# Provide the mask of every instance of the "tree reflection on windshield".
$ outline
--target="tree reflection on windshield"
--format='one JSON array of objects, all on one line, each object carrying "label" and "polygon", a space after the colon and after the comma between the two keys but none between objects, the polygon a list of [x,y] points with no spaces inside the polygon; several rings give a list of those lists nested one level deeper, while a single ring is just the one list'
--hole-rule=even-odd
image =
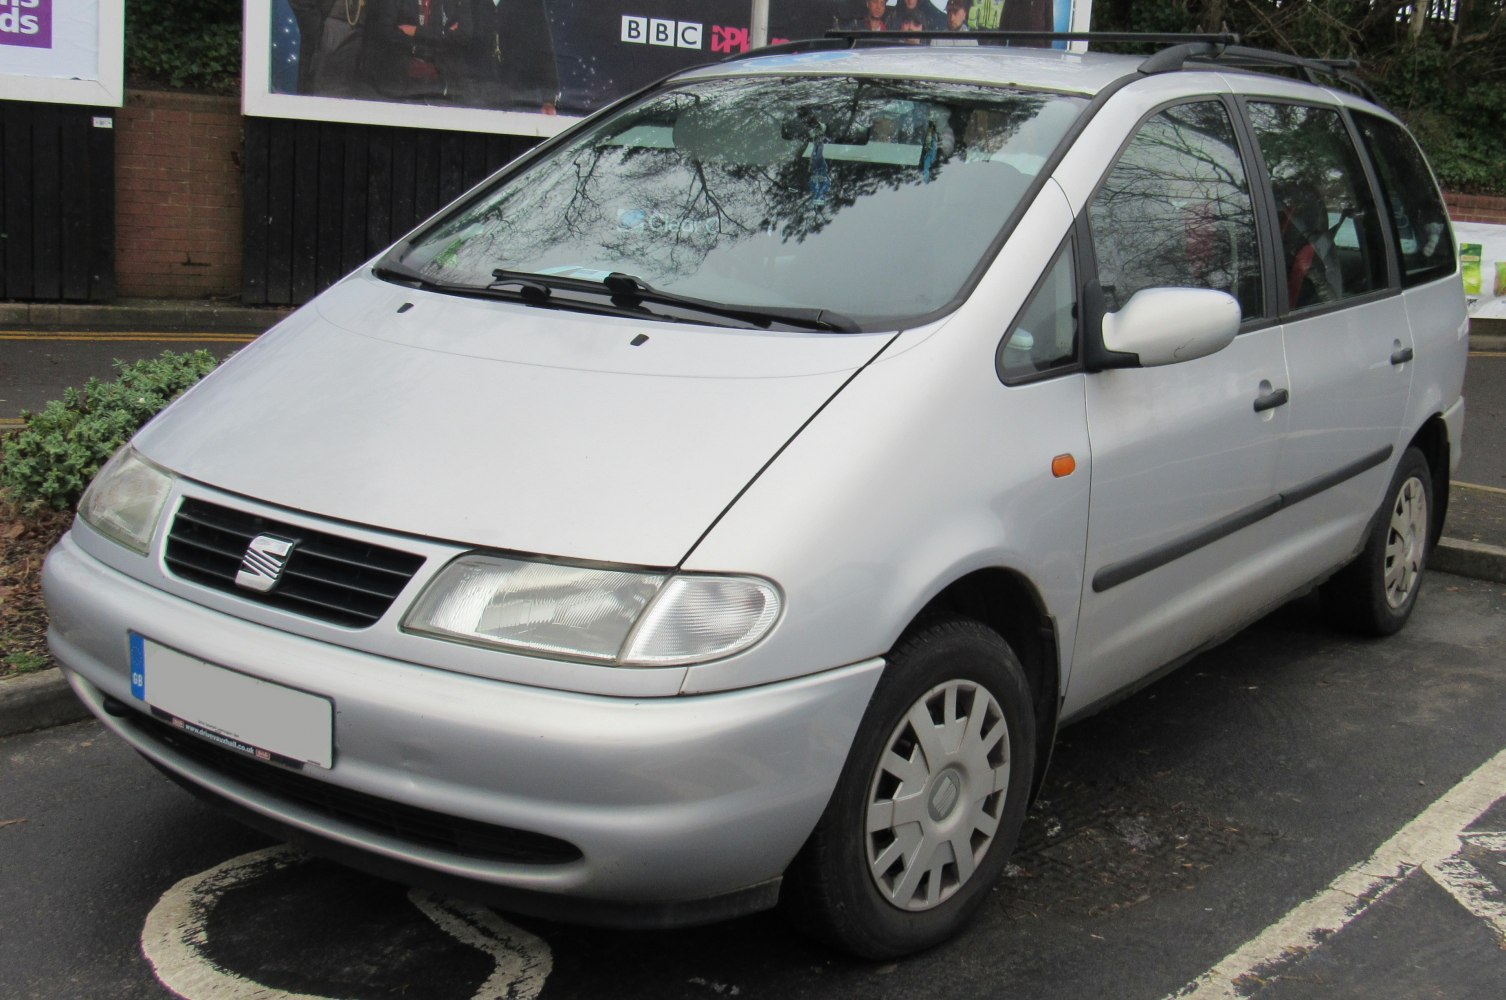
[{"label": "tree reflection on windshield", "polygon": [[749,308],[827,308],[856,317],[904,318],[933,313],[954,299],[1084,102],[1081,98],[980,86],[828,77],[736,77],[696,81],[650,97],[599,124],[424,234],[409,247],[402,262],[437,283],[485,286],[494,270],[600,279],[612,271],[627,273],[672,292]]}]

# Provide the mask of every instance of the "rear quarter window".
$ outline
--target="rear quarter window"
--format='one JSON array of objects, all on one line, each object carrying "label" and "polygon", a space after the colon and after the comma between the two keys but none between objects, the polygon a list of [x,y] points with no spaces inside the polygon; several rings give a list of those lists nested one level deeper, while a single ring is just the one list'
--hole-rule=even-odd
[{"label": "rear quarter window", "polygon": [[1431,172],[1417,145],[1405,130],[1393,123],[1371,115],[1357,114],[1355,118],[1365,146],[1373,161],[1383,189],[1383,200],[1390,216],[1403,285],[1410,287],[1451,275],[1456,268],[1454,246],[1446,210]]}]

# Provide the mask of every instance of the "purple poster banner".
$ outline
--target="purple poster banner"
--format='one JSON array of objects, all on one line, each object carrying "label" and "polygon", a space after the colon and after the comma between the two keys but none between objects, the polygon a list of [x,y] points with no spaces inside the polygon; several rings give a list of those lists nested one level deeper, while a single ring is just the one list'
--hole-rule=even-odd
[{"label": "purple poster banner", "polygon": [[0,0],[0,44],[40,48],[52,48],[52,12],[53,0]]}]

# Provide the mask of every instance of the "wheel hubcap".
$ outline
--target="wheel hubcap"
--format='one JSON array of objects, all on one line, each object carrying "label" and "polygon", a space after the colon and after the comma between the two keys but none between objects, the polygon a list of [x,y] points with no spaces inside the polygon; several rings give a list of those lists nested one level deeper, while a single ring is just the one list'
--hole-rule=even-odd
[{"label": "wheel hubcap", "polygon": [[871,784],[866,817],[867,861],[875,884],[889,902],[908,911],[928,910],[947,900],[970,879],[992,843],[999,824],[1010,775],[1008,728],[997,700],[983,687],[971,681],[955,680],[937,686],[916,702],[891,733]]},{"label": "wheel hubcap", "polygon": [[1410,477],[1402,484],[1392,507],[1384,557],[1384,586],[1388,605],[1394,609],[1402,607],[1412,596],[1422,572],[1428,534],[1428,512],[1424,484],[1416,477]]}]

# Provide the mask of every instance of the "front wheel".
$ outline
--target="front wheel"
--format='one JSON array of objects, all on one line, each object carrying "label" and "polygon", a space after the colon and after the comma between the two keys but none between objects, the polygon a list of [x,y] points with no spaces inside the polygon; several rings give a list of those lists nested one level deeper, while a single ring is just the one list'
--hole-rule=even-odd
[{"label": "front wheel", "polygon": [[1380,636],[1396,633],[1407,621],[1416,602],[1431,541],[1432,479],[1426,459],[1419,450],[1410,447],[1402,456],[1387,493],[1387,500],[1374,519],[1364,548],[1356,559],[1323,585],[1322,592],[1326,607],[1348,628],[1362,634]]},{"label": "front wheel", "polygon": [[1000,635],[970,619],[946,619],[929,624],[904,638],[892,652],[827,810],[786,877],[781,904],[796,922],[818,936],[861,957],[882,960],[933,946],[956,933],[981,905],[1007,860],[1022,824],[1034,770],[1035,728],[1028,686],[1017,658]]}]

